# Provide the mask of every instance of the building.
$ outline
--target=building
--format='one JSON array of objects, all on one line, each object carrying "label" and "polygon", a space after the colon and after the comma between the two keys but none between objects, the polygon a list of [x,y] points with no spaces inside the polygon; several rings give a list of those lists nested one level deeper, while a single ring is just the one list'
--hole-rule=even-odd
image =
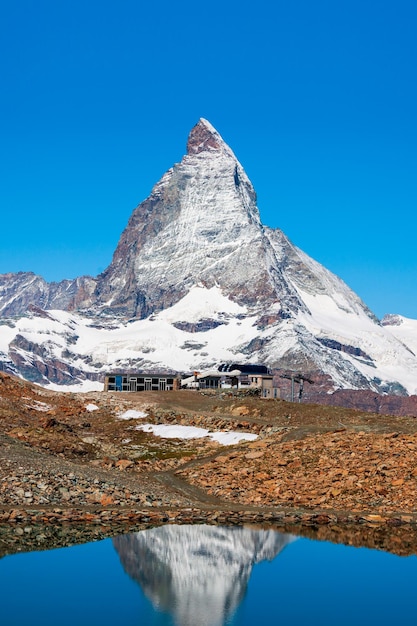
[{"label": "building", "polygon": [[196,389],[247,389],[258,390],[259,395],[264,398],[280,398],[280,389],[273,386],[273,376],[271,370],[263,365],[241,364],[232,363],[230,364],[221,364],[217,370],[207,370],[200,372],[194,372],[192,376],[180,380],[177,374],[148,372],[134,373],[109,373],[105,375],[104,386],[104,391],[134,392],[151,391],[173,391],[181,388]]},{"label": "building", "polygon": [[177,374],[157,373],[110,373],[105,375],[104,387],[104,391],[125,391],[129,392],[152,391],[171,391],[180,387],[179,380]]},{"label": "building", "polygon": [[218,389],[221,385],[222,374],[217,370],[206,370],[202,372],[196,372],[191,376],[188,377],[181,380],[181,387],[191,389]]},{"label": "building", "polygon": [[272,373],[270,369],[263,365],[243,364],[229,363],[227,364],[221,364],[217,370],[208,370],[200,372],[194,372],[193,376],[187,377],[181,381],[181,386],[185,388],[202,389],[225,389],[229,388],[244,389],[255,389],[259,390],[259,395],[264,398],[280,398],[280,389],[274,386]]}]

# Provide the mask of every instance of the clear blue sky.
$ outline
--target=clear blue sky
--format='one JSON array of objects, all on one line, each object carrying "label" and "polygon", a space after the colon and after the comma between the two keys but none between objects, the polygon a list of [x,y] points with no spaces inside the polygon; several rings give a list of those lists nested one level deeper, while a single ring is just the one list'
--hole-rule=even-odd
[{"label": "clear blue sky", "polygon": [[0,3],[1,132],[0,151],[0,196],[1,220],[0,273],[31,270],[52,281],[83,274],[98,275],[108,264],[133,208],[145,198],[167,168],[183,156],[188,132],[201,116],[207,118],[234,150],[256,188],[263,223],[283,230],[295,244],[344,279],[380,317],[390,311],[417,318],[417,253],[416,249],[417,167],[417,3],[413,0],[310,0],[278,1],[214,0],[203,4],[195,1],[86,0],[15,0]]}]

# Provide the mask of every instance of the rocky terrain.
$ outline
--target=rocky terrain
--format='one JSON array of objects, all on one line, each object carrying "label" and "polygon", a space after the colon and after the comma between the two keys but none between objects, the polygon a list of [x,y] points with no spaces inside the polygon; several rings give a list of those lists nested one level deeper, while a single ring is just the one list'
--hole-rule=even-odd
[{"label": "rocky terrain", "polygon": [[[404,535],[391,529],[407,525],[409,552],[417,523],[416,501],[417,475],[415,460],[417,445],[417,422],[415,418],[386,416],[335,407],[296,404],[278,400],[264,400],[235,393],[205,394],[193,391],[168,392],[67,394],[49,391],[5,374],[0,374],[0,532],[6,551],[42,542],[55,533],[52,527],[70,525],[86,537],[85,524],[90,525],[94,536],[113,533],[117,528],[144,527],[168,522],[189,523],[261,523],[289,531],[295,523],[300,533],[326,526],[328,535],[337,538],[341,526],[351,528],[352,542],[359,541],[352,528],[379,527],[377,535],[366,534],[368,542],[377,541],[388,546],[391,537]],[[137,429],[144,421],[153,425],[203,427],[211,432],[224,431],[256,435],[257,439],[228,446],[219,444],[207,437],[196,439],[165,439]],[[64,531],[64,541],[70,541],[71,533]],[[3,529],[13,527],[11,536]],[[401,552],[402,538],[396,547]]]}]

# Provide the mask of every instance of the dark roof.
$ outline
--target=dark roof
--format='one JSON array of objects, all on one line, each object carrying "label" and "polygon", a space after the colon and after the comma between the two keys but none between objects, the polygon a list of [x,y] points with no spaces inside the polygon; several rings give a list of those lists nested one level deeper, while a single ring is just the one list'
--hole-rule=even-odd
[{"label": "dark roof", "polygon": [[105,373],[105,376],[127,376],[131,377],[162,378],[174,378],[179,377],[178,373],[168,372],[134,372],[109,372]]},{"label": "dark roof", "polygon": [[264,374],[271,375],[271,371],[266,365],[252,364],[224,363],[219,366],[219,371],[225,373],[230,372],[234,370],[240,370],[242,374],[253,375],[260,375]]}]

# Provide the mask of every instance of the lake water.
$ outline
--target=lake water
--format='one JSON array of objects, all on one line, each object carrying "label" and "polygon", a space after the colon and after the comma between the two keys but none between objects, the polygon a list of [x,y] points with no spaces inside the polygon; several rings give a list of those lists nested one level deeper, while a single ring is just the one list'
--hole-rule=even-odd
[{"label": "lake water", "polygon": [[125,626],[221,626],[304,625],[308,626],[415,625],[417,621],[415,597],[417,578],[417,556],[401,557],[379,551],[315,541],[273,531],[209,526],[165,526],[159,528],[68,548],[6,556],[0,560],[0,585],[1,591],[0,622],[1,626],[113,626],[117,624]]}]

